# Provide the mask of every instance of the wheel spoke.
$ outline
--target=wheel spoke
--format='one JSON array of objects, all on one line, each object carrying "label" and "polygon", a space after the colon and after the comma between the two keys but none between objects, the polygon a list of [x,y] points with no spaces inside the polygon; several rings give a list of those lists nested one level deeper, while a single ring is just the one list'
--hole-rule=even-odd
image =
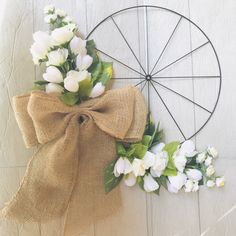
[{"label": "wheel spoke", "polygon": [[146,81],[141,89],[141,93],[145,87],[147,83],[147,80],[144,81]]},{"label": "wheel spoke", "polygon": [[145,81],[147,81],[145,79],[141,81],[135,85],[134,86],[136,87],[141,84]]},{"label": "wheel spoke", "polygon": [[219,74],[218,76],[211,76],[207,75],[205,76],[155,76],[151,78],[154,79],[179,79],[190,78],[194,79],[203,78],[209,79],[207,78],[220,78]]},{"label": "wheel spoke", "polygon": [[101,53],[110,58],[126,67],[142,76],[146,77],[145,76],[145,75],[136,70],[132,68],[126,64],[115,58],[103,51],[97,48],[96,49],[97,51]]},{"label": "wheel spoke", "polygon": [[149,37],[148,32],[149,34],[148,29],[148,16],[147,5],[145,8],[145,33],[146,39],[145,37],[146,41],[146,69],[148,75],[149,73]]},{"label": "wheel spoke", "polygon": [[186,138],[184,134],[179,125],[170,111],[163,99],[160,95],[155,87],[151,81],[150,82],[151,84],[156,93],[162,102],[169,114],[177,127],[179,131],[185,140],[186,140]]},{"label": "wheel spoke", "polygon": [[181,94],[174,90],[158,82],[153,80],[153,82],[170,91],[183,98],[197,106],[209,113],[211,113],[209,114],[213,113],[206,108],[195,102]]},{"label": "wheel spoke", "polygon": [[126,80],[124,79],[130,80],[128,79],[135,80],[139,80],[143,78],[144,77],[118,77],[116,78],[110,78],[113,80]]},{"label": "wheel spoke", "polygon": [[164,70],[176,63],[186,57],[190,55],[191,54],[192,54],[201,48],[209,43],[209,41],[207,41],[207,42],[192,50],[181,57],[177,59],[171,63],[159,70],[152,75],[153,76],[154,76]]},{"label": "wheel spoke", "polygon": [[152,70],[151,71],[151,75],[157,65],[159,61],[164,53],[168,45],[176,31],[178,27],[178,26],[180,23],[183,17],[181,16],[176,25],[169,38],[162,51],[155,64]]},{"label": "wheel spoke", "polygon": [[117,24],[112,16],[109,18],[111,18],[114,24],[118,30],[122,37],[126,43],[128,47],[132,53],[139,65],[144,73],[145,75],[146,73],[144,69],[136,55],[128,42],[126,38]]}]

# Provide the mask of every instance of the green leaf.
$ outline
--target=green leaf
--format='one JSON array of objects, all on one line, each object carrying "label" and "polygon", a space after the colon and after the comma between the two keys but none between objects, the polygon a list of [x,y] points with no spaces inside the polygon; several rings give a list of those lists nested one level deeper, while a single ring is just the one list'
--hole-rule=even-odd
[{"label": "green leaf", "polygon": [[117,142],[116,145],[117,154],[120,156],[126,157],[124,156],[126,156],[126,150],[123,144],[119,142]]},{"label": "green leaf", "polygon": [[100,76],[98,80],[100,82],[104,85],[105,85],[109,82],[112,77],[113,71],[113,63],[111,62],[106,62],[102,61],[101,64],[102,62],[102,71]]},{"label": "green leaf", "polygon": [[107,193],[114,189],[120,182],[123,176],[123,175],[118,176],[120,177],[115,177],[114,172],[113,174],[115,164],[117,160],[115,160],[111,162],[105,169],[104,178],[104,182],[105,192]]},{"label": "green leaf", "polygon": [[96,66],[99,61],[99,59],[97,53],[96,46],[94,40],[88,40],[86,44],[87,52],[93,59],[93,62],[89,69],[89,72],[93,71],[94,66]]},{"label": "green leaf", "polygon": [[175,168],[176,169],[171,169],[167,167],[163,173],[164,176],[176,176],[177,174],[177,169]]},{"label": "green leaf", "polygon": [[144,188],[144,180],[142,176],[138,176],[137,178],[137,182],[140,188],[144,191],[145,191]]},{"label": "green leaf", "polygon": [[35,81],[34,84],[39,85],[45,85],[49,83],[48,81],[42,80],[37,80],[39,81]]},{"label": "green leaf", "polygon": [[142,140],[142,144],[148,147],[150,146],[152,140],[152,136],[148,135],[144,135]]},{"label": "green leaf", "polygon": [[146,153],[148,149],[149,148],[141,143],[134,143],[136,144],[132,144],[131,147],[131,148],[135,148],[134,149],[133,155],[138,158],[142,159]]},{"label": "green leaf", "polygon": [[45,85],[41,85],[35,84],[32,89],[33,90],[38,90],[45,91]]},{"label": "green leaf", "polygon": [[77,93],[67,92],[68,93],[64,93],[61,97],[61,100],[66,104],[71,106],[76,104],[79,100],[79,95]]},{"label": "green leaf", "polygon": [[161,175],[160,177],[156,178],[157,181],[160,186],[162,186],[167,189],[167,181],[168,181],[166,176]]},{"label": "green leaf", "polygon": [[102,71],[102,62],[99,62],[95,65],[94,66],[92,69],[94,70],[91,71],[92,75],[92,81],[95,82],[98,80],[100,75]]},{"label": "green leaf", "polygon": [[84,80],[79,83],[79,93],[80,97],[84,98],[89,97],[90,94],[93,87],[93,84],[90,78],[88,78]]},{"label": "green leaf", "polygon": [[168,144],[164,147],[164,149],[168,154],[169,157],[172,157],[174,153],[177,149],[180,144],[180,142],[179,141],[175,141],[173,142],[172,142]]}]

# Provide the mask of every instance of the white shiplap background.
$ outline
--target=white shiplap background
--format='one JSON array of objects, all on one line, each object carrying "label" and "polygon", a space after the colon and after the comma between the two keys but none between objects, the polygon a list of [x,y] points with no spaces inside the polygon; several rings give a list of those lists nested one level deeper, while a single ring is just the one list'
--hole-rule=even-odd
[{"label": "white shiplap background", "polygon": [[[213,43],[218,53],[222,68],[223,80],[221,96],[215,113],[208,124],[194,139],[198,148],[202,148],[209,143],[219,148],[220,157],[216,165],[218,173],[226,175],[226,188],[209,190],[202,187],[199,193],[183,194],[174,195],[162,190],[160,197],[144,193],[137,188],[129,189],[121,185],[124,204],[123,208],[119,214],[104,221],[98,222],[83,235],[90,236],[188,236],[200,235],[213,236],[236,236],[236,186],[235,182],[236,162],[236,111],[235,107],[236,103],[235,56],[236,58],[236,4],[235,0],[161,0],[157,1],[151,0],[69,0],[65,1],[29,0],[0,0],[0,84],[1,88],[0,103],[0,204],[3,205],[17,189],[32,151],[25,148],[13,115],[11,104],[11,97],[29,90],[32,86],[32,82],[41,77],[41,71],[33,65],[29,51],[32,40],[32,33],[37,30],[46,30],[47,28],[43,20],[43,7],[50,3],[62,8],[77,21],[82,34],[86,36],[98,22],[113,12],[126,7],[145,4],[156,5],[166,7],[181,13],[201,26]],[[27,224],[21,225],[11,222],[0,222],[0,236],[7,236],[55,236],[60,235],[60,222],[52,222],[48,224]],[[128,38],[143,65],[145,66],[145,28],[141,14],[134,14],[129,18],[117,19],[120,27],[129,34]],[[216,92],[214,88],[215,84],[204,83],[193,86],[185,81],[179,81],[174,84],[167,81],[165,85],[176,88],[190,98],[199,101],[209,101],[214,100]],[[175,100],[175,105],[169,104],[174,112],[183,111],[180,115],[182,128],[187,132],[192,132],[204,118],[195,106]],[[96,42],[104,41],[105,48],[133,66],[135,62],[132,56],[114,41],[114,28],[101,28],[101,33],[94,35]],[[158,119],[164,120],[163,125],[166,131],[168,140],[178,137],[178,132],[171,119],[170,120],[152,91],[151,96],[151,105]],[[211,69],[210,56],[206,54],[204,58],[202,55],[186,58],[184,66],[186,74],[195,74],[202,70],[205,72]],[[178,47],[167,52],[166,59],[185,50],[189,51],[197,38],[189,28]],[[153,35],[148,39],[154,44],[160,37],[160,42],[169,36],[168,26],[162,35]],[[131,72],[117,66],[116,75],[134,76]],[[168,25],[174,24],[175,20],[171,18],[161,23]],[[169,73],[180,73],[184,70],[179,66]],[[153,49],[150,53],[152,60],[157,52]],[[115,87],[124,86],[124,82],[116,82]],[[149,26],[153,33],[155,25],[150,22]],[[139,28],[135,27],[137,18],[139,21]],[[157,49],[161,50],[161,43]]]}]

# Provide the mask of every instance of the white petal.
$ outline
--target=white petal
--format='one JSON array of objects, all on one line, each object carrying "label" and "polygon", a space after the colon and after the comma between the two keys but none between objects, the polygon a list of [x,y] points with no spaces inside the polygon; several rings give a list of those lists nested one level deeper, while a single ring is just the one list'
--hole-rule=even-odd
[{"label": "white petal", "polygon": [[136,177],[139,176],[143,176],[145,173],[145,169],[142,165],[142,160],[135,158],[132,163],[133,172]]},{"label": "white petal", "polygon": [[153,177],[160,177],[162,175],[163,171],[155,170],[152,168],[151,167],[150,172]]},{"label": "white petal", "polygon": [[133,173],[129,173],[131,174],[126,175],[124,179],[125,184],[130,187],[135,185],[136,183],[136,178],[134,174]]},{"label": "white petal", "polygon": [[161,152],[165,146],[165,144],[164,143],[160,143],[156,145],[154,145],[151,149],[151,151],[156,154],[159,152]]},{"label": "white petal", "polygon": [[159,185],[150,174],[146,175],[144,177],[144,190],[147,192],[152,192],[158,189],[159,187]]},{"label": "white petal", "polygon": [[225,184],[225,178],[223,177],[220,177],[216,178],[216,186],[219,187],[223,187]]},{"label": "white petal", "polygon": [[186,164],[187,162],[187,158],[183,155],[176,155],[178,156],[174,156],[174,163],[175,165],[178,170],[178,171],[183,172]]},{"label": "white petal", "polygon": [[208,180],[207,183],[207,187],[211,188],[215,186],[215,182],[212,180]]},{"label": "white petal", "polygon": [[93,98],[97,97],[103,94],[105,90],[105,86],[101,84],[103,83],[99,82],[98,82],[93,88],[90,94],[90,97]]},{"label": "white petal", "polygon": [[63,78],[62,74],[59,69],[53,66],[49,66],[48,68],[47,66],[46,73],[43,74],[44,81],[45,80],[49,82],[58,83],[59,83],[63,82]]},{"label": "white petal", "polygon": [[128,173],[132,172],[132,165],[128,159],[126,158],[124,158],[124,174],[128,174]]},{"label": "white petal", "polygon": [[187,176],[185,174],[178,172],[179,173],[175,176],[169,176],[168,178],[171,185],[178,190],[180,190],[186,182],[187,180]]},{"label": "white petal", "polygon": [[167,183],[167,187],[169,192],[174,193],[178,193],[179,190],[172,185],[168,182]]},{"label": "white petal", "polygon": [[117,161],[114,167],[114,175],[117,177],[121,176],[119,175],[122,174],[124,173],[124,160],[121,156]]},{"label": "white petal", "polygon": [[62,93],[64,89],[63,88],[63,87],[58,84],[52,83],[48,83],[46,86],[46,93]]},{"label": "white petal", "polygon": [[86,70],[91,66],[93,62],[93,58],[91,56],[87,55],[84,56],[78,55],[76,59],[76,65],[79,70]]},{"label": "white petal", "polygon": [[200,171],[196,169],[188,169],[186,172],[187,175],[190,180],[200,181],[202,179],[202,175],[201,171]]},{"label": "white petal", "polygon": [[189,154],[193,152],[194,152],[195,148],[195,144],[192,142],[194,141],[188,140],[184,142],[181,146],[180,150],[180,154],[184,155]]},{"label": "white petal", "polygon": [[73,92],[77,92],[79,89],[79,85],[78,81],[74,78],[70,77],[66,77],[64,80],[64,86],[68,91]]},{"label": "white petal", "polygon": [[70,48],[72,52],[76,55],[80,54],[81,56],[85,56],[87,53],[86,44],[86,40],[82,40],[80,37],[74,36],[72,40],[70,42]]},{"label": "white petal", "polygon": [[151,152],[147,151],[143,159],[143,165],[145,169],[148,169],[154,165],[155,159],[155,154],[154,154]]}]

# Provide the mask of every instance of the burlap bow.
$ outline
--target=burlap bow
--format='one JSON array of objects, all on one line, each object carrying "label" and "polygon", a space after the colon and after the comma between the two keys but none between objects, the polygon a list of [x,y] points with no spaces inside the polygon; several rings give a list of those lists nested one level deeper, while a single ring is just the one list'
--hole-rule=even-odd
[{"label": "burlap bow", "polygon": [[141,139],[145,127],[147,111],[144,100],[141,94],[136,88],[128,87],[129,88],[110,90],[100,98],[89,100],[78,106],[66,106],[57,96],[37,91],[26,95],[14,97],[13,104],[15,115],[27,148],[40,145],[38,150],[33,156],[29,163],[23,180],[17,193],[1,212],[2,216],[23,221],[44,221],[65,215],[65,235],[79,235],[77,227],[83,227],[101,217],[111,214],[120,203],[118,190],[105,195],[103,184],[103,174],[105,165],[116,157],[115,139],[120,139],[127,141],[135,142]]}]

